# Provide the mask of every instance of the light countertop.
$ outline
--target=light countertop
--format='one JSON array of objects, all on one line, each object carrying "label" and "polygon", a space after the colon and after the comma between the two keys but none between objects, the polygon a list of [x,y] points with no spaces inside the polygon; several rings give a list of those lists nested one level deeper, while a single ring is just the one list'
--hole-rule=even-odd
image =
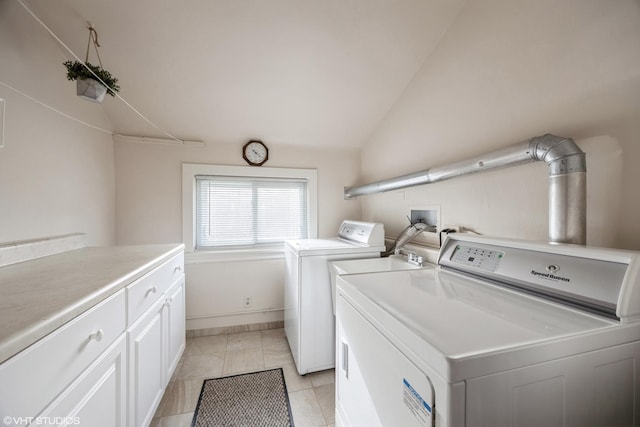
[{"label": "light countertop", "polygon": [[87,247],[6,266],[0,268],[0,364],[6,360],[58,328],[182,251],[185,245],[180,244],[159,244],[153,245],[98,247]]}]

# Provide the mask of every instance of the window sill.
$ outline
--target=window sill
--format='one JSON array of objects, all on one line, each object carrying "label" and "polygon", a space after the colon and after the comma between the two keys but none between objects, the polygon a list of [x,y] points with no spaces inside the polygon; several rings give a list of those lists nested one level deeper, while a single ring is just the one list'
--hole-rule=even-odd
[{"label": "window sill", "polygon": [[284,247],[278,247],[277,248],[245,249],[213,250],[199,250],[185,253],[185,260],[186,264],[212,263],[231,262],[258,261],[263,260],[284,259]]}]

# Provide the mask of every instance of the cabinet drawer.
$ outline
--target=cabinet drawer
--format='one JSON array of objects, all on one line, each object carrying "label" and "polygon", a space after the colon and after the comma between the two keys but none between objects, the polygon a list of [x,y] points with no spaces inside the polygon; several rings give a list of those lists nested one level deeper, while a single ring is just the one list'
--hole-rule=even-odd
[{"label": "cabinet drawer", "polygon": [[144,312],[152,306],[177,278],[183,274],[184,268],[184,258],[182,253],[172,258],[134,282],[126,287],[127,297],[127,322],[128,326],[132,325]]},{"label": "cabinet drawer", "polygon": [[95,427],[126,427],[126,356],[127,352],[126,337],[124,333],[106,352],[50,405],[38,416],[44,418],[61,418],[67,422],[67,426],[71,427],[75,425]]},{"label": "cabinet drawer", "polygon": [[7,361],[0,366],[0,416],[34,417],[76,378],[124,332],[126,326],[124,289],[74,319]]}]

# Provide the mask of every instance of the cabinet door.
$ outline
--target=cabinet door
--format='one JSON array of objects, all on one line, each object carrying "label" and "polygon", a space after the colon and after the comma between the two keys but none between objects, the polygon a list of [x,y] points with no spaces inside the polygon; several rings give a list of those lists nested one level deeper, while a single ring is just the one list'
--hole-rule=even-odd
[{"label": "cabinet door", "polygon": [[148,426],[159,404],[163,394],[165,382],[166,353],[164,336],[166,333],[163,318],[165,299],[161,297],[140,320],[132,326],[128,332],[129,350],[129,425],[137,427]]},{"label": "cabinet door", "polygon": [[99,427],[126,427],[126,339],[123,333],[120,338],[49,406],[36,419],[35,424],[66,425],[73,425]]},{"label": "cabinet door", "polygon": [[184,276],[172,286],[167,295],[166,315],[168,336],[167,335],[168,344],[167,348],[168,350],[167,365],[165,382],[168,383],[177,366],[185,347],[186,320],[185,319],[185,282]]}]

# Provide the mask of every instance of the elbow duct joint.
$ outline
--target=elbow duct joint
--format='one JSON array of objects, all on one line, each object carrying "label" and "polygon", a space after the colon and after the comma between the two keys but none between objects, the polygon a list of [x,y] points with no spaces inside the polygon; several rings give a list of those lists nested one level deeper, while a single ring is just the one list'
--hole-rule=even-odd
[{"label": "elbow duct joint", "polygon": [[577,145],[572,139],[548,134],[542,136],[533,138],[529,140],[529,147],[531,159],[535,161],[544,161],[549,167],[549,175],[552,176],[565,174],[575,172],[586,172],[586,155]]}]

